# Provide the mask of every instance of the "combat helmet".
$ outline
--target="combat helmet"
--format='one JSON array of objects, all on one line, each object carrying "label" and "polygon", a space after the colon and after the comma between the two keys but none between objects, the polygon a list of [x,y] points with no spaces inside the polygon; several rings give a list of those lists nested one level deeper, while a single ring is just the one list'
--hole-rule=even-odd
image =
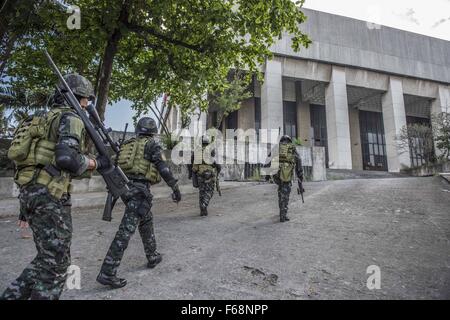
[{"label": "combat helmet", "polygon": [[292,143],[292,138],[288,135],[283,135],[280,140],[280,143]]},{"label": "combat helmet", "polygon": [[203,136],[202,139],[202,145],[206,145],[210,144],[210,140],[208,136]]},{"label": "combat helmet", "polygon": [[[72,91],[76,96],[90,99],[94,99],[95,98],[94,94],[94,90],[92,85],[90,81],[84,77],[80,75],[75,73],[71,73],[64,76],[64,80],[65,80]],[[58,86],[60,88],[59,89],[63,91],[64,89],[61,82]]]},{"label": "combat helmet", "polygon": [[139,135],[149,135],[156,134],[157,132],[157,125],[154,119],[153,119],[149,117],[144,117],[139,120],[137,125],[136,128],[135,133]]}]

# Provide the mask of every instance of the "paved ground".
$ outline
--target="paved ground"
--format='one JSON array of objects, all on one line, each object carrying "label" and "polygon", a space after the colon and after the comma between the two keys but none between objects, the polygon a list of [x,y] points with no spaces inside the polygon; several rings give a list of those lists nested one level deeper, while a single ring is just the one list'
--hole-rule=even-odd
[{"label": "paved ground", "polygon": [[[329,181],[321,183],[306,183],[306,203],[302,204],[294,192],[290,212],[291,222],[283,224],[277,222],[275,185],[250,185],[224,190],[222,198],[214,197],[210,210],[212,214],[206,218],[198,217],[197,198],[189,194],[178,206],[163,199],[157,199],[154,208],[157,240],[164,261],[153,270],[146,269],[142,245],[137,234],[131,242],[119,273],[130,281],[124,289],[108,290],[93,281],[120,219],[119,209],[112,223],[100,221],[100,212],[90,209],[74,214],[74,238],[72,248],[73,263],[82,268],[82,290],[66,290],[61,298],[69,299],[295,299],[450,299],[450,185],[437,178],[397,178],[386,179]],[[0,289],[4,288],[34,256],[33,240],[21,238],[12,219],[0,219]],[[368,265],[378,265],[381,270],[381,289],[369,291],[366,286]]]}]

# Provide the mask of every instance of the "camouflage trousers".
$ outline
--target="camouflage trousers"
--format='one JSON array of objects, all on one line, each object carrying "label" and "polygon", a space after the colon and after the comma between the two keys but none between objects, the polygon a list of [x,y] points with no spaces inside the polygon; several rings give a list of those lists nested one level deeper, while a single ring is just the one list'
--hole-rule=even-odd
[{"label": "camouflage trousers", "polygon": [[66,271],[70,264],[70,249],[72,234],[72,227],[70,195],[65,194],[60,201],[50,195],[46,187],[38,184],[33,184],[22,188],[19,197],[21,214],[28,222],[32,232],[37,251],[37,255],[21,274],[5,291],[2,296],[2,299],[44,299],[55,300],[59,299],[65,283],[67,275]]},{"label": "camouflage trousers", "polygon": [[199,189],[199,204],[201,209],[205,209],[207,208],[212,197],[213,197],[215,185],[215,180],[210,178],[211,179],[206,180],[201,176],[198,177]]},{"label": "camouflage trousers", "polygon": [[279,204],[280,214],[280,218],[283,218],[287,216],[288,207],[290,194],[291,192],[291,182],[281,182],[281,180],[278,184],[278,194]]},{"label": "camouflage trousers", "polygon": [[110,246],[100,271],[111,276],[115,276],[119,267],[125,251],[128,246],[130,239],[138,227],[143,244],[146,257],[150,260],[156,253],[156,243],[153,226],[153,217],[151,211],[152,201],[152,197],[147,184],[139,183],[135,182],[134,185],[126,195],[122,199],[126,206],[125,212],[115,237]]}]

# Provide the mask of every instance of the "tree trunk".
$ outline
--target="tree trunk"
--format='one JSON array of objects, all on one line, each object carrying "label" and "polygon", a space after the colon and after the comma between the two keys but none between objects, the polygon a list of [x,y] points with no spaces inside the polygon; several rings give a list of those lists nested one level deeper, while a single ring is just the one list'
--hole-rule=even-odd
[{"label": "tree trunk", "polygon": [[122,24],[128,23],[132,1],[124,1],[122,7],[119,17],[117,26],[109,38],[103,56],[101,69],[98,87],[97,96],[97,102],[96,107],[99,114],[103,121],[108,100],[108,95],[114,58],[116,54],[118,49],[118,45],[123,35],[120,28]]}]

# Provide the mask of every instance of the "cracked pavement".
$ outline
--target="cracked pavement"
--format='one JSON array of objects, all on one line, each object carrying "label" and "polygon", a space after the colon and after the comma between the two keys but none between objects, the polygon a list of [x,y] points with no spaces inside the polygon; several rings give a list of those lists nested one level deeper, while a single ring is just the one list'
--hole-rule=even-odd
[{"label": "cracked pavement", "polygon": [[[72,263],[81,268],[81,290],[65,290],[61,299],[450,299],[450,185],[437,177],[409,178],[340,180],[305,184],[305,205],[296,193],[296,185],[292,189],[289,215],[292,221],[279,224],[276,186],[272,184],[243,184],[223,191],[222,198],[215,194],[209,209],[210,216],[203,218],[198,215],[198,194],[189,194],[177,205],[165,198],[155,199],[153,209],[158,250],[163,256],[163,262],[154,269],[147,269],[142,245],[138,233],[133,237],[123,259],[118,275],[128,279],[128,285],[122,289],[110,290],[94,281],[108,247],[117,229],[123,209],[121,205],[115,209],[112,224],[100,220],[102,209],[78,209],[73,211],[74,231],[72,246]],[[32,239],[24,239],[18,231],[13,218],[2,218],[0,222],[0,291],[5,288],[33,258],[35,250]],[[365,284],[369,275],[366,271],[369,265],[378,265],[381,271],[381,290],[369,290]]]}]

